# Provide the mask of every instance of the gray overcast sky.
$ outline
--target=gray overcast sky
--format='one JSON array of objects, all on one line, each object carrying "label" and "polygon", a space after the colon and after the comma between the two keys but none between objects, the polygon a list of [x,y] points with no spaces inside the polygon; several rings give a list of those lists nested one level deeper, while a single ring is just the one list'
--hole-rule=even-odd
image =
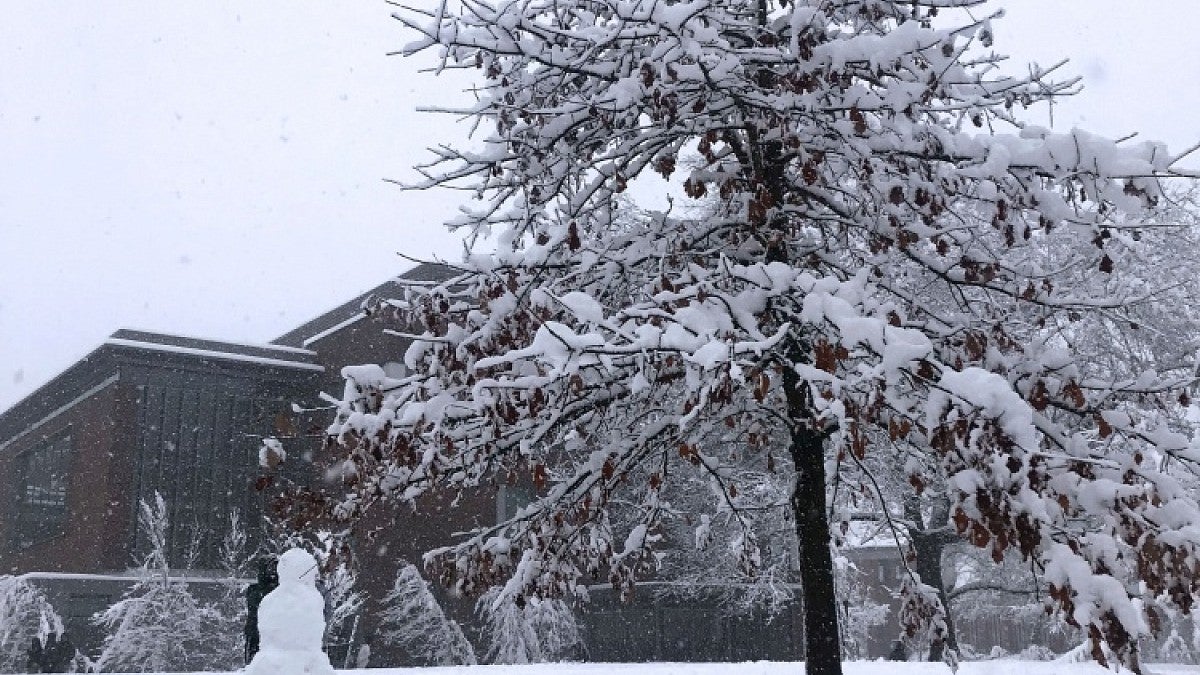
[{"label": "gray overcast sky", "polygon": [[[419,63],[385,55],[410,39],[389,16],[392,8],[381,0],[116,0],[99,4],[91,0],[6,0],[0,30],[0,409],[4,409],[89,351],[119,326],[236,340],[267,341],[408,266],[395,253],[455,258],[461,245],[439,225],[453,211],[457,194],[405,193],[381,179],[406,177],[427,144],[466,133],[449,118],[413,113],[416,105],[454,101],[463,84],[418,74]],[[996,48],[1018,63],[1072,58],[1069,72],[1085,76],[1086,92],[1055,110],[1056,127],[1080,126],[1112,137],[1138,130],[1179,150],[1200,140],[1200,68],[1193,31],[1200,23],[1200,2],[1169,0],[1003,0],[1010,16],[996,25]]]}]

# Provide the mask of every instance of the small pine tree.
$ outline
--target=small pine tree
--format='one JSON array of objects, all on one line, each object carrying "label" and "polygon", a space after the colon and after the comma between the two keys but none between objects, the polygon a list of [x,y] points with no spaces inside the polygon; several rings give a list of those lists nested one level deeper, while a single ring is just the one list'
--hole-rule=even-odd
[{"label": "small pine tree", "polygon": [[402,563],[393,587],[384,600],[385,608],[383,612],[379,636],[386,643],[402,648],[410,656],[427,666],[473,665],[477,663],[474,650],[458,623],[447,617],[430,590],[428,584],[413,564]]},{"label": "small pine tree", "polygon": [[328,608],[327,626],[325,637],[326,644],[346,644],[354,641],[357,624],[357,617],[365,599],[364,593],[355,589],[357,574],[347,562],[341,560],[333,561],[322,560],[323,573],[321,579]]},{"label": "small pine tree", "polygon": [[230,516],[229,527],[221,543],[219,564],[222,575],[222,589],[219,597],[211,604],[215,629],[212,636],[213,668],[220,670],[235,670],[243,666],[245,649],[245,627],[247,610],[245,598],[245,580],[249,575],[250,555],[247,550],[248,536],[239,512],[235,510]]},{"label": "small pine tree", "polygon": [[0,577],[0,672],[10,673],[25,672],[31,645],[35,637],[44,644],[48,635],[54,633],[61,635],[63,631],[62,620],[40,589],[22,578],[6,575]]},{"label": "small pine tree", "polygon": [[151,672],[208,670],[228,667],[238,653],[228,654],[225,646],[230,640],[221,638],[221,629],[228,626],[217,609],[196,599],[185,582],[171,578],[166,554],[169,519],[165,499],[156,494],[154,504],[140,503],[139,525],[151,546],[139,569],[137,580],[118,602],[94,617],[93,621],[105,628],[108,633],[96,665],[99,672]]},{"label": "small pine tree", "polygon": [[1194,657],[1187,642],[1179,632],[1177,627],[1173,626],[1166,637],[1160,641],[1150,652],[1155,661],[1163,663],[1189,663],[1194,662]]},{"label": "small pine tree", "polygon": [[583,642],[578,618],[565,601],[556,599],[539,599],[506,592],[505,587],[495,587],[483,595],[477,603],[476,611],[484,623],[484,637],[487,642],[486,661],[495,664],[517,664],[566,661]]}]

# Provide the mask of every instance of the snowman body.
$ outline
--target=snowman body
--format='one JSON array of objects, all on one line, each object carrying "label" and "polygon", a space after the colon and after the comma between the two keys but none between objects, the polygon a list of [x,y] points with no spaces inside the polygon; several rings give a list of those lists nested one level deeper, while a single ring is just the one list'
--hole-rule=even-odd
[{"label": "snowman body", "polygon": [[262,599],[258,614],[260,648],[245,671],[249,675],[333,675],[334,671],[321,645],[325,628],[324,600],[316,587],[317,563],[311,555],[301,549],[291,549],[281,556],[277,565],[279,586]]}]

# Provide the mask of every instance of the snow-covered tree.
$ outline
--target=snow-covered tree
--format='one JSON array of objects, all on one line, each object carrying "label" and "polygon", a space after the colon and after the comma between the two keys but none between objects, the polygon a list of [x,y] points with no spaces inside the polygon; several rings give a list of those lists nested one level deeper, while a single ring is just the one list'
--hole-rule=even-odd
[{"label": "snow-covered tree", "polygon": [[427,666],[476,665],[475,651],[456,621],[448,618],[417,568],[410,563],[402,563],[392,589],[384,599],[378,636],[381,641],[402,648],[411,657]]},{"label": "snow-covered tree", "polygon": [[228,528],[221,542],[218,562],[221,575],[221,589],[219,594],[209,605],[212,611],[213,628],[210,633],[210,649],[213,659],[208,666],[213,669],[235,670],[244,665],[245,643],[245,629],[247,610],[245,594],[246,580],[251,577],[251,563],[253,555],[248,549],[249,537],[240,513],[235,510],[230,514]]},{"label": "snow-covered tree", "polygon": [[[384,499],[413,501],[430,488],[477,485],[502,472],[524,472],[540,497],[506,521],[431,555],[435,577],[468,594],[506,580],[508,603],[569,595],[581,580],[604,576],[627,595],[638,575],[654,569],[662,521],[673,514],[661,495],[689,471],[715,484],[713,510],[731,513],[746,573],[762,564],[753,521],[739,501],[751,488],[708,441],[719,426],[744,431],[738,459],[770,466],[785,453],[803,599],[808,673],[840,673],[829,510],[832,477],[877,453],[896,458],[919,500],[934,483],[944,486],[946,528],[995,556],[1019,555],[1038,567],[1057,611],[1088,634],[1095,654],[1139,670],[1138,640],[1152,632],[1158,602],[1189,608],[1200,587],[1200,508],[1163,466],[1200,460],[1180,411],[1195,358],[1168,365],[1093,359],[1071,334],[1047,329],[1082,317],[1098,326],[1130,326],[1125,310],[1158,293],[1126,270],[1141,263],[1126,244],[1156,221],[1177,158],[1160,144],[1115,142],[1080,131],[1057,133],[1020,122],[1018,110],[1072,90],[1036,66],[1020,77],[1003,75],[985,0],[734,0],[718,3],[638,0],[469,1],[399,16],[419,37],[406,51],[438,50],[448,68],[477,68],[482,81],[461,113],[482,123],[482,148],[438,148],[423,185],[462,188],[471,199],[454,225],[472,240],[491,236],[499,250],[471,255],[447,282],[412,286],[400,300],[397,332],[414,338],[403,358],[411,374],[396,380],[374,366],[346,368],[347,388],[330,436],[356,468],[336,515],[351,520]],[[640,222],[618,217],[618,194],[652,170],[692,200],[713,199],[719,207],[692,218],[663,214]],[[911,570],[904,588],[905,625],[939,643],[947,636],[941,595]],[[863,470],[852,490],[877,490]]]},{"label": "snow-covered tree", "polygon": [[321,581],[329,612],[326,631],[326,643],[351,643],[356,639],[357,619],[365,598],[362,592],[356,589],[357,575],[348,562],[340,560],[331,564],[327,563],[322,567]]},{"label": "snow-covered tree", "polygon": [[[1035,327],[1029,340],[1074,353],[1096,381],[1131,382],[1149,369],[1184,378],[1193,370],[1200,324],[1196,308],[1200,306],[1200,232],[1191,195],[1171,194],[1150,218],[1117,232],[1106,230],[1109,250],[1120,250],[1128,268],[1119,275],[1095,275],[1080,269],[1071,251],[1061,250],[1071,242],[1049,238],[1034,242],[1050,267],[1063,263],[1056,280],[1061,292],[1079,297],[1125,297],[1129,300],[1121,307],[1051,313],[1037,310],[1021,321]],[[1048,590],[1039,580],[1037,567],[1013,562],[988,546],[984,555],[972,554],[947,520],[952,495],[944,473],[921,448],[908,447],[880,428],[867,434],[871,448],[890,448],[889,453],[874,452],[863,460],[840,464],[835,481],[852,485],[864,483],[883,487],[865,496],[855,490],[843,491],[845,511],[895,530],[903,544],[899,547],[910,567],[935,592],[945,608],[945,644],[956,649],[952,606],[984,602],[984,615],[999,606],[1018,615],[1030,607],[1021,604],[1022,595],[1033,605],[1032,615],[1040,612],[1042,604],[1034,599]],[[1181,405],[1164,406],[1161,397],[1128,397],[1124,404],[1132,416],[1181,429],[1191,426],[1180,419],[1190,398],[1186,387],[1179,387]],[[967,581],[951,589],[943,587],[940,569],[968,563]],[[1015,620],[1061,629],[1055,622],[1027,616]],[[924,487],[919,496],[908,487],[915,475]],[[1047,415],[1070,426],[1068,417],[1048,409]],[[929,651],[930,659],[939,659],[943,648],[935,643]],[[931,304],[948,303],[931,293],[925,301]],[[1185,466],[1184,479],[1189,479],[1192,467]]]},{"label": "snow-covered tree", "polygon": [[475,608],[482,622],[481,633],[486,645],[485,662],[495,664],[517,664],[561,661],[573,657],[582,643],[582,635],[578,618],[567,602],[561,599],[525,597],[498,586],[481,596]]},{"label": "snow-covered tree", "polygon": [[185,581],[172,577],[167,558],[168,531],[170,526],[167,505],[161,495],[156,494],[154,503],[140,502],[139,526],[147,542],[147,552],[140,567],[136,581],[118,602],[94,617],[94,621],[104,627],[107,633],[96,667],[99,672],[151,672],[221,670],[236,668],[241,660],[241,652],[237,650],[237,638],[231,631],[241,632],[241,626],[232,624],[218,608],[195,597]]},{"label": "snow-covered tree", "polygon": [[877,587],[878,581],[865,577],[864,573],[855,563],[845,556],[839,556],[834,559],[835,567],[835,589],[840,602],[839,613],[839,625],[841,632],[842,657],[847,660],[861,660],[869,657],[868,651],[872,629],[885,623],[890,612],[890,607],[877,601],[872,597],[871,589]]},{"label": "snow-covered tree", "polygon": [[5,575],[0,577],[0,673],[27,673],[27,663],[34,638],[45,644],[48,634],[63,634],[63,624],[61,618],[41,590],[26,580],[19,577]]}]

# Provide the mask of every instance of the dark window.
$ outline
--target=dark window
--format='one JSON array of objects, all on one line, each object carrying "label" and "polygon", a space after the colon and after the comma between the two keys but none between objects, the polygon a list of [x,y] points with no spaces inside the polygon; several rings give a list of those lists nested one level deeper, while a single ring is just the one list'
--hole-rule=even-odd
[{"label": "dark window", "polygon": [[515,516],[518,510],[532,503],[536,498],[536,494],[532,486],[521,484],[515,485],[501,485],[497,493],[496,508],[496,514],[497,522],[502,522]]},{"label": "dark window", "polygon": [[17,500],[14,528],[10,531],[14,548],[23,549],[63,533],[67,514],[67,493],[72,445],[69,433],[45,439],[43,443],[20,455],[16,458]]}]

